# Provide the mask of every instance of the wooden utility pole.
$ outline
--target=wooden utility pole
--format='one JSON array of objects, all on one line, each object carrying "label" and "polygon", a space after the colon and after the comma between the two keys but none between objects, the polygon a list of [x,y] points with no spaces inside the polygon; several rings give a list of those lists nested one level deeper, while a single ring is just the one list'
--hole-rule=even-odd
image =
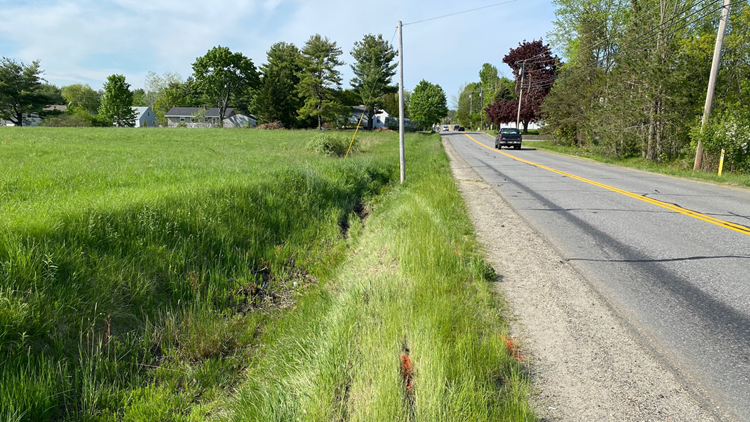
[{"label": "wooden utility pole", "polygon": [[522,73],[521,86],[519,98],[519,103],[518,107],[517,116],[516,129],[519,129],[520,117],[521,108],[523,93],[524,80],[525,72],[525,61],[522,62],[522,66],[521,73]]},{"label": "wooden utility pole", "polygon": [[404,184],[405,178],[405,155],[404,132],[404,90],[403,86],[404,82],[403,73],[403,50],[402,27],[402,22],[398,20],[398,29],[399,45],[398,49],[399,61],[399,141],[400,163],[400,182]]},{"label": "wooden utility pole", "polygon": [[[731,0],[723,0],[723,4],[717,37],[713,57],[709,82],[707,90],[706,100],[701,125],[701,133],[704,127],[709,121],[715,89],[720,60],[722,45],[728,17],[730,4]],[[697,147],[693,170],[696,171],[701,168],[703,152],[702,142],[699,140]]]}]

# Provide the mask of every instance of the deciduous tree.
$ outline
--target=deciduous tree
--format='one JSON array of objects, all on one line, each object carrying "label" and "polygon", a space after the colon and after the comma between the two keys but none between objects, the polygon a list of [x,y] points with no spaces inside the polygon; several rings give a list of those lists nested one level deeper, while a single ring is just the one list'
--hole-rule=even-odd
[{"label": "deciduous tree", "polygon": [[202,57],[197,58],[192,66],[196,85],[219,109],[219,122],[223,121],[233,93],[241,91],[249,87],[257,87],[259,80],[257,71],[252,61],[241,53],[232,53],[227,47],[217,46],[210,50]]},{"label": "deciduous tree", "polygon": [[99,114],[110,123],[120,127],[131,127],[135,125],[136,112],[132,109],[133,94],[130,90],[130,84],[127,83],[124,75],[110,75],[107,81],[103,86],[105,93],[102,99]]},{"label": "deciduous tree", "polygon": [[423,80],[413,89],[409,110],[415,124],[422,129],[428,128],[434,124],[438,124],[447,114],[448,110],[446,96],[444,90],[437,84],[433,84]]},{"label": "deciduous tree", "polygon": [[61,93],[65,100],[69,108],[77,108],[86,110],[91,113],[95,113],[99,110],[101,102],[101,98],[98,92],[94,91],[89,85],[79,84],[74,84],[63,87]]}]

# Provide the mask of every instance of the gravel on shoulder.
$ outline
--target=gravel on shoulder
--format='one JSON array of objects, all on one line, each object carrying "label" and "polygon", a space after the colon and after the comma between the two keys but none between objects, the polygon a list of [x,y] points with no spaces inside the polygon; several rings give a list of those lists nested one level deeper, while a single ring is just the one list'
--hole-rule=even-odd
[{"label": "gravel on shoulder", "polygon": [[447,139],[443,138],[443,145],[451,161],[452,170],[486,257],[500,275],[497,289],[510,308],[512,334],[516,337],[525,353],[536,395],[532,398],[537,416],[543,421],[706,421],[721,420],[710,404],[685,386],[677,374],[671,370],[661,357],[642,343],[606,299],[596,290],[595,285],[564,260],[556,250],[502,199],[458,154]]}]

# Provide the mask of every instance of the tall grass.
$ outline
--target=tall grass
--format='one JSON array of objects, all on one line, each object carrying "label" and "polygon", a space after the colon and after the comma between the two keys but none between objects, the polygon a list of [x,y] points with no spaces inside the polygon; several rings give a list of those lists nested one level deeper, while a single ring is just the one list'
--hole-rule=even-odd
[{"label": "tall grass", "polygon": [[7,420],[134,420],[159,419],[163,413],[174,419],[198,420],[217,410],[210,405],[238,380],[254,352],[250,346],[275,314],[267,309],[293,305],[297,293],[314,280],[327,277],[347,253],[343,230],[357,217],[353,211],[388,187],[396,173],[396,156],[382,148],[388,136],[371,135],[362,143],[365,152],[345,161],[307,152],[308,132],[18,128],[0,130],[0,418]]},{"label": "tall grass", "polygon": [[534,420],[527,399],[529,388],[523,368],[506,346],[507,329],[491,287],[496,275],[482,260],[461,198],[457,190],[438,136],[420,136],[408,141],[407,184],[390,192],[375,207],[364,228],[358,223],[350,229],[350,242],[355,250],[333,279],[304,298],[295,313],[274,323],[264,334],[265,347],[247,375],[247,382],[229,402],[227,420],[272,421],[302,420],[307,421],[463,421]]}]

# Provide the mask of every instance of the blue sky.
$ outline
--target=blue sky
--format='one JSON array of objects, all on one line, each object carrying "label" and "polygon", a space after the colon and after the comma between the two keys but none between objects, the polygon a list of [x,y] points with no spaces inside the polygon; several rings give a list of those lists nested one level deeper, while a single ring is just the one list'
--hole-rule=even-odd
[{"label": "blue sky", "polygon": [[[337,42],[344,52],[343,58],[347,65],[341,68],[346,88],[352,76],[349,53],[354,43],[367,33],[382,34],[388,39],[392,38],[398,19],[406,23],[492,4],[499,0],[431,1],[396,1],[362,2],[343,0],[227,0],[222,2],[189,0],[0,0],[0,55],[28,62],[39,58],[47,80],[59,86],[74,83],[87,83],[97,90],[111,73],[124,74],[134,88],[142,87],[146,72],[177,72],[185,78],[190,75],[193,61],[217,44],[227,46],[233,51],[241,51],[258,65],[264,63],[267,49],[275,42],[284,41],[302,46],[311,35],[319,33]],[[500,62],[508,50],[522,41],[545,37],[552,28],[554,10],[550,0],[519,0],[508,4],[404,27],[405,88],[412,89],[422,78],[444,87],[450,101],[463,83],[478,80],[478,72],[484,62],[492,63],[508,75],[510,70]]]}]

